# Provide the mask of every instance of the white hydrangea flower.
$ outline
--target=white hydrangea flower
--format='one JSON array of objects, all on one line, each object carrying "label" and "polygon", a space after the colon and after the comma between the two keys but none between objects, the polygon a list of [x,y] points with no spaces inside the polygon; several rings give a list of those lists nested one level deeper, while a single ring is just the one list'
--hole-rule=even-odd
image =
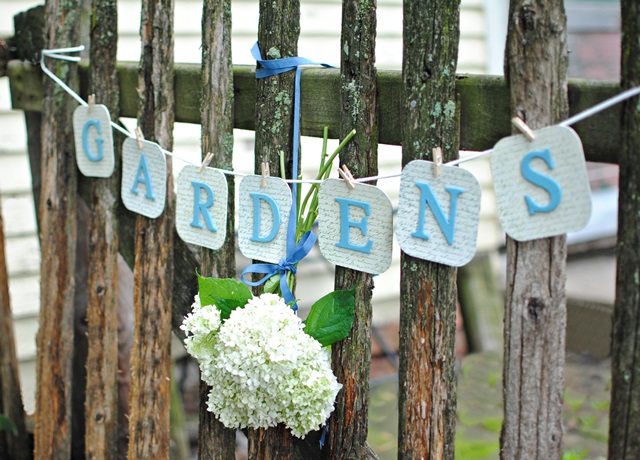
[{"label": "white hydrangea flower", "polygon": [[323,425],[334,408],[335,398],[341,386],[337,381],[331,369],[329,355],[318,342],[303,331],[304,325],[280,297],[274,294],[266,293],[261,296],[252,298],[245,307],[234,310],[225,324],[220,324],[220,317],[195,301],[193,313],[186,317],[182,328],[193,335],[186,339],[187,351],[198,359],[203,380],[212,387],[208,401],[208,408],[228,428],[240,427],[265,428],[284,423],[295,436],[301,437]]}]

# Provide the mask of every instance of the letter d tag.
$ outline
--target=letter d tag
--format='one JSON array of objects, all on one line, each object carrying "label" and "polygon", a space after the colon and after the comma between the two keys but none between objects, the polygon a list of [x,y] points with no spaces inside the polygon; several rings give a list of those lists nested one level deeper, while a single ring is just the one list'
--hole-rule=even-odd
[{"label": "letter d tag", "polygon": [[275,264],[286,256],[286,247],[287,227],[292,204],[291,190],[285,181],[276,177],[266,177],[266,186],[262,187],[262,176],[251,175],[243,177],[239,187],[239,217],[238,240],[239,248],[243,255],[249,258]]},{"label": "letter d tag", "polygon": [[75,144],[76,160],[80,172],[86,177],[109,177],[113,174],[115,163],[112,131],[109,112],[105,105],[93,105],[88,107],[80,106],[75,109],[73,117],[73,124]]},{"label": "letter d tag", "polygon": [[535,131],[535,139],[530,141],[523,135],[515,135],[502,139],[495,145],[491,159],[491,167],[494,183],[499,218],[506,233],[515,240],[526,241],[553,236],[582,229],[588,223],[591,213],[591,200],[589,184],[581,141],[579,137],[570,127],[552,126]]},{"label": "letter d tag", "polygon": [[228,188],[224,174],[219,170],[205,167],[201,173],[198,166],[187,165],[180,172],[177,179],[176,228],[179,236],[186,242],[216,250],[221,248],[225,241],[227,224]]},{"label": "letter d tag", "polygon": [[153,219],[161,215],[165,206],[167,179],[166,158],[159,145],[149,141],[143,141],[142,149],[139,148],[137,140],[132,138],[126,138],[123,144],[123,155],[121,195],[124,206],[131,211]]}]

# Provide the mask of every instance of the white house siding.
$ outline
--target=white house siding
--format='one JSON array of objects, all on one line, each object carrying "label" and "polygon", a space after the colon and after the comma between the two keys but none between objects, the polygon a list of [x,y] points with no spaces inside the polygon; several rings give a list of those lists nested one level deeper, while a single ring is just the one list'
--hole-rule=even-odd
[{"label": "white house siding", "polygon": [[[39,301],[39,253],[27,155],[25,127],[22,114],[11,110],[7,79],[0,79],[0,194],[4,219],[11,295],[20,369],[27,410],[34,411],[35,361],[35,339]],[[499,0],[461,0],[461,37],[458,71],[462,73],[487,73],[502,56],[488,43],[503,32],[486,16],[487,6],[493,11]],[[339,65],[340,52],[341,2],[337,0],[302,0],[299,54],[315,61]],[[379,0],[378,5],[378,22],[376,60],[378,68],[400,69],[402,64],[402,0]],[[177,0],[175,16],[176,44],[175,58],[179,62],[200,62],[201,2],[196,0]],[[233,61],[237,64],[254,64],[250,51],[257,38],[258,1],[236,0],[232,4],[233,28]],[[322,258],[316,248],[305,261],[300,271],[298,293],[306,305],[333,289],[333,267]],[[394,261],[389,271],[376,277],[374,324],[398,320],[399,250],[394,241]],[[493,248],[502,237],[495,220],[495,212],[488,163],[483,160],[464,164],[478,177],[484,188],[479,250]],[[140,48],[139,29],[140,0],[119,0],[119,60],[138,61]],[[200,144],[199,126],[178,124],[175,130],[175,153],[192,161],[198,161]],[[251,132],[236,130],[235,167],[239,171],[252,172],[253,136]],[[38,3],[24,0],[1,0],[0,5],[0,36],[10,36],[13,32],[13,15]],[[399,174],[401,152],[399,147],[380,145],[380,174]],[[303,138],[303,175],[310,178],[315,172],[320,143],[317,139]],[[397,207],[399,178],[378,181],[378,186],[384,190]],[[178,159],[174,163],[176,170],[182,166]],[[337,141],[332,142],[329,149],[335,148]]]}]

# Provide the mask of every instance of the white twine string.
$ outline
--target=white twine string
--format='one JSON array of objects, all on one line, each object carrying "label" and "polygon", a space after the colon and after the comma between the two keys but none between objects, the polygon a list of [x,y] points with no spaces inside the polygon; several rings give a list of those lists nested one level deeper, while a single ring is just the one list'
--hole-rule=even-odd
[{"label": "white twine string", "polygon": [[[75,47],[52,49],[45,49],[41,51],[40,65],[44,73],[76,100],[80,104],[87,107],[88,103],[81,98],[78,94],[46,67],[44,60],[45,56],[52,58],[74,62],[79,62],[82,58],[75,56],[69,56],[61,53],[75,53],[83,51],[85,47],[81,45]],[[567,127],[592,116],[637,95],[640,95],[640,86],[627,90],[595,105],[559,123],[558,126]],[[480,158],[491,154],[494,149],[488,149],[444,164],[448,166],[453,166]],[[362,183],[400,177],[402,172],[393,174],[373,176],[355,179],[355,182]],[[322,184],[323,180],[286,179],[285,182],[293,184]],[[185,159],[165,149],[161,149],[163,153],[187,164],[199,167],[200,165]],[[133,134],[111,120],[111,126],[126,136],[136,138]],[[236,172],[213,167],[224,174],[234,176],[243,177],[251,174]]]}]

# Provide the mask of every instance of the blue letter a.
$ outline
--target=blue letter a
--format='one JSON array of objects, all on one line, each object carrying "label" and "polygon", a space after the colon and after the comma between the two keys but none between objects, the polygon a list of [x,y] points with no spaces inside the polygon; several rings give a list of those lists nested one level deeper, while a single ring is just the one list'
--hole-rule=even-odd
[{"label": "blue letter a", "polygon": [[450,201],[449,218],[447,219],[441,206],[428,183],[424,183],[416,182],[416,186],[421,190],[418,226],[417,230],[410,235],[428,240],[430,237],[424,232],[425,221],[426,205],[428,204],[449,245],[453,246],[457,199],[460,194],[465,190],[457,187],[445,187],[445,189],[450,195]]},{"label": "blue letter a", "polygon": [[136,174],[136,178],[132,187],[131,192],[137,195],[138,193],[137,187],[139,183],[144,184],[146,189],[145,197],[155,201],[155,197],[153,193],[148,164],[146,157],[143,152],[141,156],[140,162]]}]

